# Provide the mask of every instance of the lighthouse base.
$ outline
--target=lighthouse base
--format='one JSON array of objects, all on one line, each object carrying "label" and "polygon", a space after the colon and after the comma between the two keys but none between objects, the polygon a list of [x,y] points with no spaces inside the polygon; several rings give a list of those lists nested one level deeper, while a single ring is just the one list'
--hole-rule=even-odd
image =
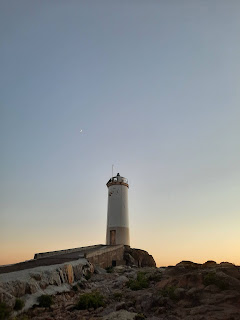
[{"label": "lighthouse base", "polygon": [[117,245],[121,244],[130,246],[129,228],[125,227],[108,227],[107,229],[106,240],[106,244],[109,245]]}]

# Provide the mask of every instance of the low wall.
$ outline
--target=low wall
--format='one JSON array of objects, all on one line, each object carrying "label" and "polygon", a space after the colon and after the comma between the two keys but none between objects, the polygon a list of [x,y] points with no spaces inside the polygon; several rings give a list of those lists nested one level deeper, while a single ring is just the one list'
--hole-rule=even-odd
[{"label": "low wall", "polygon": [[93,246],[81,247],[68,249],[53,251],[49,252],[37,253],[34,255],[34,259],[38,259],[52,256],[61,254],[65,254],[72,253],[85,250],[89,250],[93,249],[104,246],[102,245],[91,245]]},{"label": "low wall", "polygon": [[92,246],[62,250],[35,254],[35,259],[31,260],[10,265],[0,266],[0,273],[8,273],[41,266],[46,266],[58,264],[76,260],[80,259],[84,257],[94,264],[96,264],[104,268],[112,265],[112,261],[116,261],[116,265],[125,264],[123,260],[123,256],[124,246],[122,245],[111,246],[101,245]]},{"label": "low wall", "polygon": [[97,250],[91,253],[87,253],[85,254],[85,258],[91,263],[95,265],[97,265],[103,268],[109,267],[113,265],[113,260],[116,264],[117,265],[122,265],[126,263],[123,259],[124,253],[124,245],[117,245],[115,246],[110,246],[105,249],[103,249]]}]

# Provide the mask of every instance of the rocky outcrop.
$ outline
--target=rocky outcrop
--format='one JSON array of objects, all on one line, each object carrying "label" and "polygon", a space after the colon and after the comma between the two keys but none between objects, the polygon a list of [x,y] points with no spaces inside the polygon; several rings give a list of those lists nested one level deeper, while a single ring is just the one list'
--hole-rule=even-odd
[{"label": "rocky outcrop", "polygon": [[156,267],[156,264],[154,258],[146,251],[140,249],[136,249],[125,246],[124,255],[124,260],[126,261],[126,265],[131,266],[136,265],[134,266],[141,267]]},{"label": "rocky outcrop", "polygon": [[200,264],[189,261],[181,261],[180,263],[176,264],[176,267],[191,268],[197,268],[201,265]]},{"label": "rocky outcrop", "polygon": [[[216,320],[239,320],[240,308],[240,271],[239,267],[225,263],[223,268],[222,264],[207,263],[202,265],[189,262],[183,262],[174,267],[161,268],[149,267],[140,268],[127,266],[118,266],[112,269],[110,274],[98,267],[93,275],[86,283],[84,287],[78,288],[78,291],[72,290],[68,293],[59,294],[54,297],[54,304],[50,310],[38,308],[30,309],[27,314],[28,318],[37,320],[50,318],[67,320],[74,319],[88,320],[96,318],[104,320],[139,320],[137,319],[160,320],[203,320],[207,319]],[[98,292],[104,298],[104,306],[95,309],[91,308],[84,310],[75,310],[75,306],[80,296],[85,292],[90,293]]]},{"label": "rocky outcrop", "polygon": [[88,273],[93,273],[94,269],[92,265],[85,259],[82,259],[68,263],[41,267],[2,274],[0,276],[0,302],[7,303],[8,306],[13,307],[15,303],[16,298],[22,298],[29,307],[28,300],[31,300],[33,304],[38,296],[45,293],[45,291],[56,293],[60,291],[64,288],[65,290],[70,289],[73,282],[81,279]]},{"label": "rocky outcrop", "polygon": [[[90,320],[97,318],[101,320],[139,320],[143,319],[154,320],[235,320],[239,320],[240,308],[240,268],[230,263],[218,264],[210,261],[204,264],[194,264],[188,260],[173,267],[159,268],[153,267],[119,266],[105,270],[97,267],[93,274],[92,265],[84,264],[66,264],[51,270],[40,271],[36,269],[31,270],[27,281],[20,277],[12,282],[13,288],[0,292],[0,297],[5,294],[5,301],[11,302],[11,297],[19,296],[24,300],[28,295],[33,297],[41,291],[26,295],[26,290],[33,293],[36,288],[36,282],[40,287],[40,282],[44,280],[48,285],[42,292],[49,293],[49,288],[61,288],[65,286],[66,290],[54,295],[52,308],[41,308],[37,306],[31,308],[22,316],[29,319],[38,320],[52,319],[61,320]],[[75,307],[83,294],[96,296],[97,292],[102,304],[95,307],[86,305],[84,310],[79,310]],[[85,271],[87,275],[83,281]],[[88,277],[91,271],[92,276]]]}]

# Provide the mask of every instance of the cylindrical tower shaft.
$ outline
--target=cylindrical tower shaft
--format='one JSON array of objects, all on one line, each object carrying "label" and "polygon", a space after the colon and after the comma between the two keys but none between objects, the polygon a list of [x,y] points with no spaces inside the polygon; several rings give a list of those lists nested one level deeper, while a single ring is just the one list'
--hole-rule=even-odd
[{"label": "cylindrical tower shaft", "polygon": [[130,245],[129,230],[128,207],[128,189],[129,187],[127,179],[123,178],[118,173],[117,176],[110,179],[107,184],[108,190],[108,207],[107,222],[106,245],[115,245],[119,244]]}]

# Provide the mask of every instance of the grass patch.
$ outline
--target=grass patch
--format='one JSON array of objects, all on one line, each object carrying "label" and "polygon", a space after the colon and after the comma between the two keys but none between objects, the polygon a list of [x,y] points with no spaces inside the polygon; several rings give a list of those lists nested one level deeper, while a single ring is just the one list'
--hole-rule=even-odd
[{"label": "grass patch", "polygon": [[8,306],[3,302],[1,302],[0,305],[0,320],[4,320],[8,318],[10,314],[10,310]]},{"label": "grass patch", "polygon": [[212,284],[216,285],[219,289],[224,290],[228,289],[229,286],[227,282],[223,279],[219,277],[214,271],[210,272],[204,276],[203,282],[205,286],[212,285]]},{"label": "grass patch", "polygon": [[127,285],[130,289],[135,291],[140,290],[146,288],[148,288],[149,284],[149,281],[144,272],[138,272],[136,280],[132,279],[129,280],[127,284]]},{"label": "grass patch", "polygon": [[16,299],[15,301],[14,310],[17,311],[22,310],[22,308],[23,308],[25,304],[23,300],[19,299]]},{"label": "grass patch", "polygon": [[39,304],[39,307],[43,307],[48,308],[53,304],[53,300],[52,296],[48,295],[41,295],[37,300]]},{"label": "grass patch", "polygon": [[160,295],[164,296],[162,297],[167,297],[171,299],[172,300],[177,300],[177,297],[175,293],[174,292],[176,288],[175,286],[168,286],[160,290]]},{"label": "grass patch", "polygon": [[82,310],[93,308],[96,309],[100,307],[104,306],[104,297],[98,292],[95,292],[91,293],[86,293],[81,295],[78,302],[75,309]]}]

